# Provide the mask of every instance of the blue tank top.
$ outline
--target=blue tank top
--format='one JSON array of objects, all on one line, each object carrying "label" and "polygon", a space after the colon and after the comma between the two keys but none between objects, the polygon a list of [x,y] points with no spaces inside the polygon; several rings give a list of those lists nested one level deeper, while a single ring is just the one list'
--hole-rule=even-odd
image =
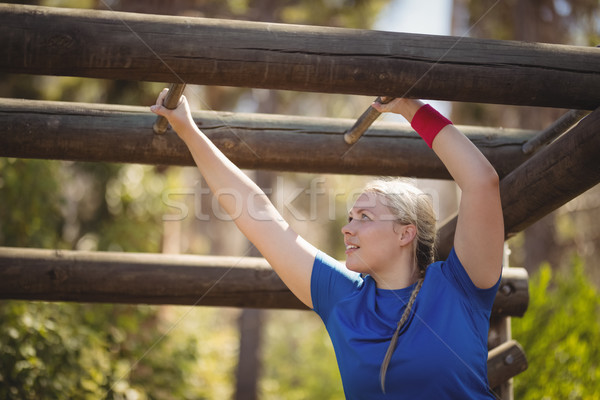
[{"label": "blue tank top", "polygon": [[314,309],[323,321],[332,341],[347,399],[494,399],[487,380],[487,339],[491,309],[500,281],[491,289],[479,289],[473,284],[453,249],[446,261],[433,263],[428,268],[425,279],[409,318],[403,327],[386,376],[386,393],[381,392],[379,371],[392,336],[414,286],[398,290],[380,290],[369,275],[363,278],[358,274],[347,270],[345,266],[322,252],[316,255],[311,278],[311,293]]}]

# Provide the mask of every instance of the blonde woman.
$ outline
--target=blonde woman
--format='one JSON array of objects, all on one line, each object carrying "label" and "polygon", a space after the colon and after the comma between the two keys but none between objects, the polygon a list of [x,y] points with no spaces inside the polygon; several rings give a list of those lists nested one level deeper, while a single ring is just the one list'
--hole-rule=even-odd
[{"label": "blonde woman", "polygon": [[[332,340],[338,362],[346,398],[352,399],[494,399],[487,382],[487,337],[491,308],[500,280],[504,236],[498,177],[492,166],[472,143],[446,119],[429,106],[417,100],[398,98],[387,104],[372,104],[378,111],[399,113],[407,119],[442,161],[462,191],[453,251],[445,262],[434,262],[435,218],[429,198],[404,181],[382,180],[368,185],[349,213],[348,222],[342,229],[347,258],[345,266],[324,254],[293,231],[259,187],[224,156],[193,122],[187,100],[183,95],[176,110],[169,110],[161,105],[167,93],[165,88],[151,109],[156,114],[165,116],[191,152],[201,173],[214,193],[226,188],[240,196],[219,196],[220,205],[231,215],[236,214],[235,224],[263,255],[288,287],[301,301],[320,315]],[[237,199],[246,199],[244,204],[236,204]]]}]

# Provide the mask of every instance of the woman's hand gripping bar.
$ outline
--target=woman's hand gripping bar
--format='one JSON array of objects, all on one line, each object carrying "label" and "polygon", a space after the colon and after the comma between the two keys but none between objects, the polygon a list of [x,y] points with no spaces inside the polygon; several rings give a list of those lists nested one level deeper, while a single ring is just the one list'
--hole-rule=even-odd
[{"label": "woman's hand gripping bar", "polygon": [[[163,102],[163,106],[169,109],[173,109],[177,108],[181,95],[182,95],[186,85],[181,83],[179,84],[173,83],[170,87],[167,95]],[[169,123],[167,119],[162,116],[158,116],[153,126],[154,133],[161,135],[165,133],[168,127]]]},{"label": "woman's hand gripping bar", "polygon": [[[370,106],[359,118],[350,130],[347,131],[344,135],[344,139],[346,143],[351,145],[357,142],[364,133],[372,124],[379,116],[381,113]],[[395,98],[393,97],[378,97],[375,101],[383,104],[387,104]]]}]

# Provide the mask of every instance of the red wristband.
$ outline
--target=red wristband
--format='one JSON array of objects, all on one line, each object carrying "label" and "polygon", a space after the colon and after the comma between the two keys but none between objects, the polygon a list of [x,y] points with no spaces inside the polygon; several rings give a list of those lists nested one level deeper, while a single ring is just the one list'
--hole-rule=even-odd
[{"label": "red wristband", "polygon": [[443,116],[430,105],[427,104],[419,108],[419,109],[415,114],[411,122],[411,127],[420,135],[431,149],[433,141],[442,128],[448,125],[452,124],[452,122]]}]

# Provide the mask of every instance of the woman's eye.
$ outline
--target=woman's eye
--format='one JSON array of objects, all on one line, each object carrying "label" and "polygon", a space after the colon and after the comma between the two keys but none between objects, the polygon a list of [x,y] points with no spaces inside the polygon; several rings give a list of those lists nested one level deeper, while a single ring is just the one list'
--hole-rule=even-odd
[{"label": "woman's eye", "polygon": [[[359,220],[371,220],[371,218],[366,214],[361,212]],[[349,224],[354,218],[350,216],[349,215],[348,219]]]}]

